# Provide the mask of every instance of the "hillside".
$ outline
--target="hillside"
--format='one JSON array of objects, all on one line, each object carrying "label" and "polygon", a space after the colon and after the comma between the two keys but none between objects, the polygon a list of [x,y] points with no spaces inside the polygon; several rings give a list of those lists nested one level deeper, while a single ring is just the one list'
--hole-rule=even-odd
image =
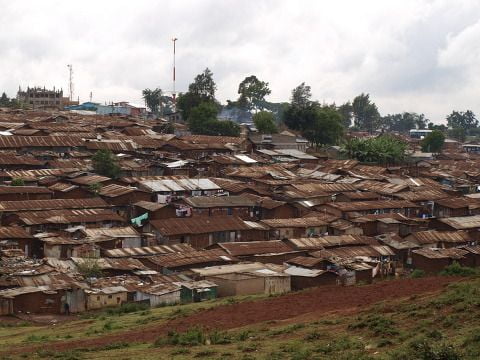
[{"label": "hillside", "polygon": [[480,355],[480,328],[477,323],[480,316],[480,278],[463,279],[450,277],[434,277],[388,281],[371,285],[347,287],[323,287],[276,297],[263,296],[231,298],[187,305],[145,309],[126,307],[88,315],[55,325],[36,325],[11,318],[2,318],[0,330],[0,359],[189,359],[193,358],[216,359],[443,359],[477,359]]}]

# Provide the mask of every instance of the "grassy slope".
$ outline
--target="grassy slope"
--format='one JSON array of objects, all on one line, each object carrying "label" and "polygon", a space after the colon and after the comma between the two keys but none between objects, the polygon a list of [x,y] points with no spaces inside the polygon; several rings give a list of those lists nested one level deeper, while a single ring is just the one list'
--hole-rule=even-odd
[{"label": "grassy slope", "polygon": [[[270,322],[219,333],[206,333],[199,329],[161,339],[154,344],[129,344],[127,339],[123,342],[109,345],[97,350],[79,349],[56,354],[46,350],[3,358],[8,359],[26,358],[31,359],[187,359],[195,358],[214,359],[290,359],[294,360],[309,359],[393,359],[397,360],[426,359],[448,360],[460,358],[471,359],[480,359],[480,278],[475,278],[464,282],[451,285],[442,294],[380,303],[364,311],[352,314],[304,317],[286,322]],[[135,329],[148,332],[148,326],[159,324],[174,317],[185,316],[190,312],[197,311],[230,301],[224,300],[178,307],[166,307],[119,315],[98,314],[96,317],[48,327],[17,326],[11,327],[0,327],[0,349],[11,349],[18,345],[41,344],[52,341],[98,337],[127,329]]]}]

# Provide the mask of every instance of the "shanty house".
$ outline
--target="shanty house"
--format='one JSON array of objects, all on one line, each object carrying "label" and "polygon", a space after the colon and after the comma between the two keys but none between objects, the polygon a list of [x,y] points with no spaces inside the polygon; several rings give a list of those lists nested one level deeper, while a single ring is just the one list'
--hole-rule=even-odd
[{"label": "shanty house", "polygon": [[327,223],[323,219],[316,217],[308,217],[304,218],[276,219],[265,219],[260,222],[271,229],[271,237],[275,239],[306,237],[324,234],[327,230]]}]

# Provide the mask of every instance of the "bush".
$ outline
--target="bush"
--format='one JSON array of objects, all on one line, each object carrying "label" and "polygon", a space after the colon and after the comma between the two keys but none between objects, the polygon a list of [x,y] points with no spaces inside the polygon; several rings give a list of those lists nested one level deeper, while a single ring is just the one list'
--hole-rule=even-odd
[{"label": "bush", "polygon": [[425,276],[426,275],[424,270],[419,269],[415,269],[411,274],[410,277],[413,278],[421,278]]},{"label": "bush", "polygon": [[478,274],[478,270],[470,267],[466,267],[462,266],[456,261],[453,262],[453,263],[440,272],[440,275],[447,276],[473,276]]},{"label": "bush", "polygon": [[203,345],[206,341],[206,337],[202,329],[198,327],[196,327],[182,333],[172,331],[168,333],[166,338],[160,337],[155,341],[154,346],[171,345],[177,345],[190,346]]},{"label": "bush", "polygon": [[140,311],[144,311],[148,309],[150,307],[146,304],[142,303],[125,303],[118,307],[110,309],[107,310],[107,314],[112,315],[121,315],[135,312]]},{"label": "bush", "polygon": [[382,336],[389,335],[397,335],[399,334],[398,330],[394,326],[394,321],[390,319],[384,317],[380,315],[370,315],[365,318],[359,318],[356,322],[349,325],[348,329],[352,330],[357,329],[362,329],[366,328],[373,332],[373,334],[377,336],[382,335]]}]

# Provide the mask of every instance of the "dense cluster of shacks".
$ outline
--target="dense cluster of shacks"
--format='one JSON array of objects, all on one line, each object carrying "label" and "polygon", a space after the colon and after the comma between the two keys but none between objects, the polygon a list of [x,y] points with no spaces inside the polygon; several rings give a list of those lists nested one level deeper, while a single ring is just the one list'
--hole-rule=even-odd
[{"label": "dense cluster of shacks", "polygon": [[[420,269],[428,273],[436,273],[454,261],[466,266],[480,266],[480,248],[477,244],[480,227],[480,157],[463,149],[461,144],[451,141],[442,155],[433,159],[431,154],[418,153],[418,140],[408,139],[415,160],[401,166],[383,167],[335,158],[338,148],[332,148],[324,153],[311,153],[306,141],[289,132],[268,136],[243,132],[241,137],[192,136],[179,125],[175,134],[162,134],[165,123],[159,120],[2,110],[0,119],[0,314],[80,312],[134,302],[157,305],[200,301],[225,296],[280,293],[322,285],[349,285]],[[94,173],[91,156],[103,148],[114,153],[121,170],[118,179]]]}]

